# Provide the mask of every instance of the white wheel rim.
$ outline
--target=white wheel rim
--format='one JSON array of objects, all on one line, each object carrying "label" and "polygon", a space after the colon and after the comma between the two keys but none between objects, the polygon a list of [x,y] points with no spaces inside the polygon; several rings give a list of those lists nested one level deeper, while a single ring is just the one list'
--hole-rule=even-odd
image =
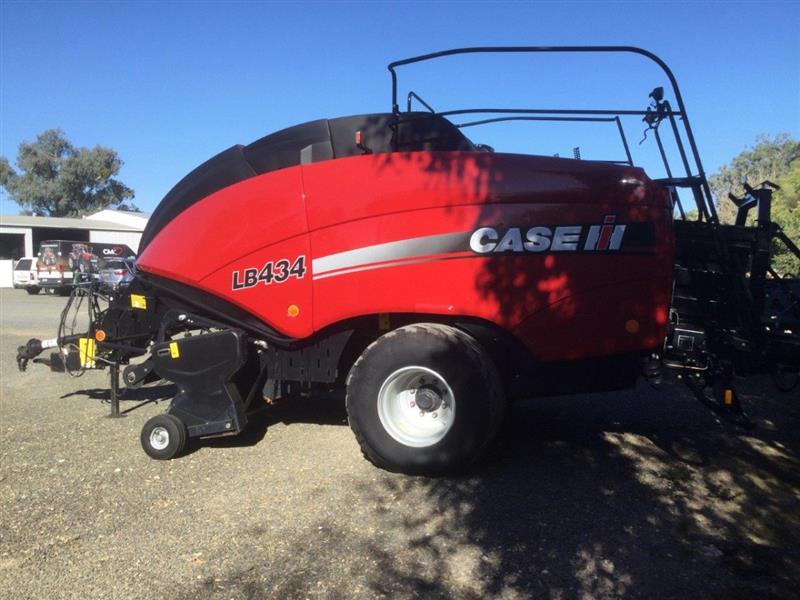
[{"label": "white wheel rim", "polygon": [[169,444],[169,433],[167,429],[161,426],[156,426],[151,432],[149,438],[150,445],[156,450],[164,450]]},{"label": "white wheel rim", "polygon": [[437,372],[425,367],[417,366],[409,366],[398,370],[388,376],[382,385],[378,394],[377,405],[379,419],[385,430],[393,439],[406,446],[419,448],[434,445],[443,439],[453,425],[456,406],[456,399],[447,381]]}]

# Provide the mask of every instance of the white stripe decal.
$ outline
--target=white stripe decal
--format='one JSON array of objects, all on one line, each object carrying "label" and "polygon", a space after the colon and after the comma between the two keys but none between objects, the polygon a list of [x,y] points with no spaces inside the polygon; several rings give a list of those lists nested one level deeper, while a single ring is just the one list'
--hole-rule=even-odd
[{"label": "white stripe decal", "polygon": [[397,267],[423,263],[455,259],[485,258],[484,256],[464,253],[465,254],[453,254],[446,256],[412,259],[379,263],[335,271],[313,276],[313,280],[318,280],[353,273],[391,267]]},{"label": "white stripe decal", "polygon": [[315,279],[323,275],[331,276],[333,271],[347,270],[351,273],[354,269],[359,270],[367,265],[436,255],[468,250],[468,243],[471,232],[467,231],[412,238],[354,249],[318,258],[312,260],[312,270]]}]

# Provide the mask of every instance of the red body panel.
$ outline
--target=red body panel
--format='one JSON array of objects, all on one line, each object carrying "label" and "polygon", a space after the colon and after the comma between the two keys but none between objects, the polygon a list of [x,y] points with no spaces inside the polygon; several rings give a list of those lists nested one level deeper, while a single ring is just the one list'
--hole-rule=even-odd
[{"label": "red body panel", "polygon": [[[282,284],[258,285],[238,294],[232,291],[232,271],[242,268],[262,268],[268,258],[275,260],[309,254],[306,212],[302,194],[302,182],[299,167],[278,171],[222,189],[194,205],[169,223],[146,248],[137,261],[137,266],[145,271],[191,285],[226,299],[257,316],[278,330],[294,337],[304,337],[313,333],[311,307],[311,278],[289,278]],[[293,304],[298,306],[298,316],[289,316],[288,307]]]},{"label": "red body panel", "polygon": [[[540,360],[556,360],[605,355],[654,348],[663,340],[672,285],[672,215],[666,195],[654,186],[639,169],[589,162],[505,154],[420,152],[370,155],[326,161],[272,172],[224,189],[186,209],[157,235],[138,259],[139,268],[201,288],[244,308],[287,336],[305,337],[339,321],[370,313],[421,313],[485,319],[514,332]],[[270,277],[281,258],[296,266],[301,256],[304,264],[280,283]],[[541,251],[534,227],[549,228],[551,248]],[[613,225],[600,229],[605,223],[624,224],[616,250],[610,237]],[[265,279],[252,285],[253,269]],[[476,250],[493,246],[500,252]],[[492,228],[484,237],[476,230]]]}]

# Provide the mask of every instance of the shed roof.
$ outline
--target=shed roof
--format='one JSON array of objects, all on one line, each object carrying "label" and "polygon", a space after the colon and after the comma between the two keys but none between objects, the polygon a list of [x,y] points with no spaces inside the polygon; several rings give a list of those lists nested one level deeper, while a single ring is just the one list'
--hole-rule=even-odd
[{"label": "shed roof", "polygon": [[52,217],[17,215],[0,215],[0,225],[9,226],[44,228],[71,229],[115,231],[128,232],[142,232],[142,228],[119,224],[101,220],[60,217]]}]

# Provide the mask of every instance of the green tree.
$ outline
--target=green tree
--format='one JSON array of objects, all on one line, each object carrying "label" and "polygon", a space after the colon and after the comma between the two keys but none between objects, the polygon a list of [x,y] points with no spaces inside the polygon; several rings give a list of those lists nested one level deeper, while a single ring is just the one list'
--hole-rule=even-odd
[{"label": "green tree", "polygon": [[746,177],[750,185],[756,185],[765,180],[776,182],[788,172],[791,163],[800,157],[800,142],[794,140],[787,134],[780,134],[773,138],[763,135],[757,137],[755,146],[740,153],[729,164],[722,167],[710,177],[709,182],[720,219],[723,223],[734,223],[737,209],[727,196],[730,191],[739,196],[743,191],[741,178]]},{"label": "green tree", "polygon": [[134,191],[115,178],[122,164],[115,150],[106,147],[82,148],[73,146],[60,129],[50,129],[41,133],[33,143],[24,142],[20,144],[16,162],[17,170],[12,167],[6,157],[0,157],[0,185],[5,188],[11,199],[18,203],[24,212],[59,217],[77,217],[109,207],[125,210],[138,210],[129,201],[134,195]]},{"label": "green tree", "polygon": [[[781,177],[776,183],[782,188],[773,195],[772,218],[780,225],[784,232],[795,244],[800,245],[800,158],[793,161],[787,174]],[[773,267],[779,274],[800,277],[800,261],[780,242],[776,242],[773,247]]]}]

